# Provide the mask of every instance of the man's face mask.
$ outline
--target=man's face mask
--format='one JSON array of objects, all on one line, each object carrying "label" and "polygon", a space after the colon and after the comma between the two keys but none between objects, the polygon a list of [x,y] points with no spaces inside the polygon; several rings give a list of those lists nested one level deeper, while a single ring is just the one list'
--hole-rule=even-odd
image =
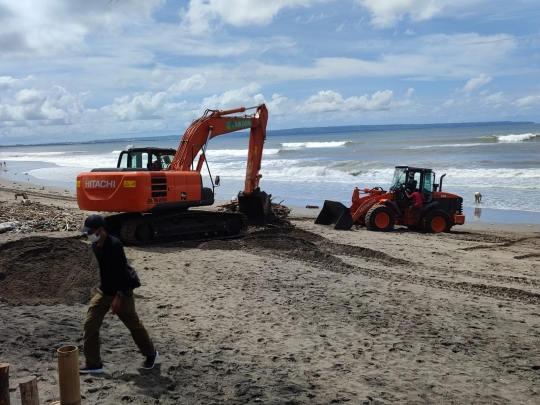
[{"label": "man's face mask", "polygon": [[98,231],[94,232],[96,233],[91,234],[87,234],[88,240],[92,242],[97,242],[100,238],[100,232]]}]

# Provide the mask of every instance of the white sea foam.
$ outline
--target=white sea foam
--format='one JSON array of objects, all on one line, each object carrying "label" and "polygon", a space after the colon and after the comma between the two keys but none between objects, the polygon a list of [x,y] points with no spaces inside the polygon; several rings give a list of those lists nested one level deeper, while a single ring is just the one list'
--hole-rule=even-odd
[{"label": "white sea foam", "polygon": [[477,179],[482,179],[484,182],[486,178],[491,180],[487,184],[495,183],[499,179],[514,179],[518,178],[531,179],[537,179],[540,183],[540,169],[515,169],[503,168],[481,169],[466,169],[448,168],[450,169],[441,170],[449,173],[454,178],[464,178],[472,180]]},{"label": "white sea foam", "polygon": [[282,147],[292,149],[311,148],[328,148],[341,147],[346,145],[350,141],[331,141],[329,142],[292,142],[282,143]]},{"label": "white sea foam", "polygon": [[462,147],[484,146],[487,144],[483,143],[466,143],[462,144],[447,144],[429,145],[415,146],[411,146],[404,149],[422,149],[437,148],[441,148]]},{"label": "white sea foam", "polygon": [[[248,149],[242,149],[234,150],[230,149],[214,150],[209,149],[206,152],[208,159],[229,158],[241,157],[243,158],[247,157],[248,153]],[[263,156],[275,155],[279,153],[280,149],[263,149]]]},{"label": "white sea foam", "polygon": [[54,156],[65,155],[69,152],[62,152],[58,151],[52,152],[10,152],[6,151],[4,152],[0,152],[0,159],[20,160],[25,157],[32,158],[26,160],[43,160],[40,158],[48,156]]},{"label": "white sea foam", "polygon": [[516,134],[518,135],[513,134],[501,136],[497,136],[498,141],[501,142],[513,143],[518,142],[522,142],[533,139],[539,137],[540,137],[540,134],[526,133],[528,134]]},{"label": "white sea foam", "polygon": [[118,157],[110,154],[92,155],[85,157],[75,154],[63,152],[45,152],[43,153],[34,153],[14,154],[8,158],[11,161],[17,161],[22,162],[26,161],[52,163],[64,167],[76,167],[88,169],[88,168],[103,167],[116,167]]}]

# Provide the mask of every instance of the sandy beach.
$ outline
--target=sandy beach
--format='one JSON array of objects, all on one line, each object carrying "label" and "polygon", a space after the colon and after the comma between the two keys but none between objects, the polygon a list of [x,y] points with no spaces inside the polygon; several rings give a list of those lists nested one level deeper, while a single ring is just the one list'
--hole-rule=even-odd
[{"label": "sandy beach", "polygon": [[[83,404],[421,404],[536,404],[540,402],[540,311],[540,225],[469,222],[447,234],[423,234],[398,227],[391,233],[371,233],[361,226],[342,232],[312,223],[319,210],[294,207],[291,216],[293,229],[252,229],[247,237],[235,240],[125,248],[127,257],[144,284],[136,292],[138,312],[149,331],[160,354],[156,369],[142,372],[138,367],[142,359],[122,322],[108,315],[101,331],[105,375],[81,376]],[[31,376],[37,376],[41,404],[59,399],[56,348],[70,343],[81,347],[83,318],[98,274],[88,241],[75,231],[42,230],[31,233],[0,233],[0,362],[10,363],[11,404],[20,405],[19,382]],[[21,202],[13,196],[22,189],[35,204],[65,211],[67,216],[82,216],[71,191],[10,182],[0,178],[0,211],[5,212]]]}]

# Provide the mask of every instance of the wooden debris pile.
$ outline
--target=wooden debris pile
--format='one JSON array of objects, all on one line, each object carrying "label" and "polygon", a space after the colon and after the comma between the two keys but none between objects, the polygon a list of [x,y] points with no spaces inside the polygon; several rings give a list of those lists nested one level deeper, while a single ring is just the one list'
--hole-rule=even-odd
[{"label": "wooden debris pile", "polygon": [[[288,219],[291,209],[285,206],[280,203],[275,203],[271,202],[271,211],[268,217],[266,226],[270,227],[291,228],[295,226]],[[233,200],[233,201],[217,206],[219,212],[220,211],[239,212],[239,206],[237,200]]]},{"label": "wooden debris pile", "polygon": [[0,224],[12,224],[10,231],[18,233],[51,232],[60,231],[78,231],[85,217],[83,213],[55,206],[48,206],[36,202],[29,205],[4,203],[0,205]]},{"label": "wooden debris pile", "polygon": [[291,228],[295,226],[288,219],[291,209],[285,206],[280,203],[271,203],[271,212],[268,217],[267,224],[283,228]]}]

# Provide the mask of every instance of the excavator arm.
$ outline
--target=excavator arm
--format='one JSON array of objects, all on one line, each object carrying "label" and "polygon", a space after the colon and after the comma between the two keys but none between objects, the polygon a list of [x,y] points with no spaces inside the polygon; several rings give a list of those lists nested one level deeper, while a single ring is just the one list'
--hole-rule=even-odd
[{"label": "excavator arm", "polygon": [[[168,169],[172,171],[190,171],[196,157],[201,150],[205,152],[209,140],[220,135],[250,128],[250,132],[245,183],[243,194],[248,196],[258,189],[259,181],[262,176],[260,173],[263,147],[266,136],[266,127],[268,119],[268,112],[264,103],[256,107],[246,108],[242,107],[229,110],[207,111],[204,116],[194,121],[185,132],[178,149]],[[254,115],[230,116],[232,114],[243,112],[252,108],[256,108]],[[200,159],[195,170],[200,171],[204,160],[204,152]]]},{"label": "excavator arm", "polygon": [[[266,137],[266,127],[268,119],[268,112],[264,103],[256,107],[247,108],[241,107],[236,109],[211,111],[207,110],[203,117],[196,120],[188,127],[181,141],[178,149],[168,169],[170,171],[190,171],[199,152],[203,151],[195,169],[200,172],[205,158],[205,152],[209,140],[217,136],[250,128],[250,133],[244,190],[238,194],[239,210],[248,217],[249,224],[258,226],[264,225],[271,210],[270,196],[259,188],[259,182],[262,176],[260,172],[264,142]],[[231,114],[242,113],[250,109],[257,109],[253,115],[231,116]]]}]

